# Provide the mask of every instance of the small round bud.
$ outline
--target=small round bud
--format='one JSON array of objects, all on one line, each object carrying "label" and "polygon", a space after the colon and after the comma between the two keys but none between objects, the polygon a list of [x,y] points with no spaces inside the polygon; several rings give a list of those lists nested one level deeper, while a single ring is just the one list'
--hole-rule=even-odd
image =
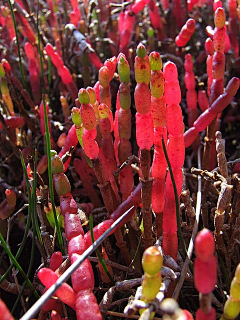
[{"label": "small round bud", "polygon": [[67,177],[64,173],[59,173],[61,174],[55,174],[53,177],[54,181],[55,189],[58,195],[62,196],[69,192],[71,192],[71,187],[69,181]]},{"label": "small round bud", "polygon": [[11,72],[11,67],[9,63],[6,59],[2,59],[1,62],[5,72],[8,74]]},{"label": "small round bud", "polygon": [[159,53],[155,51],[151,52],[151,53],[149,57],[150,64],[151,66],[151,70],[153,71],[157,70],[155,71],[160,71],[162,68],[162,61]]},{"label": "small round bud", "polygon": [[102,87],[104,87],[104,88],[109,86],[110,78],[109,73],[109,69],[105,66],[104,66],[100,68],[99,73],[99,82]]},{"label": "small round bud", "polygon": [[47,43],[47,44],[44,49],[45,49],[45,50],[49,56],[53,55],[55,52],[54,48],[53,47],[50,43]]},{"label": "small round bud", "polygon": [[154,35],[154,30],[151,26],[149,29],[148,27],[147,33],[148,37],[153,37]]},{"label": "small round bud", "polygon": [[169,61],[164,65],[163,71],[164,75],[164,77],[166,82],[176,82],[174,81],[178,80],[178,73],[176,65],[173,62]]},{"label": "small round bud", "polygon": [[56,150],[50,150],[50,153],[51,157],[56,156],[54,155],[58,155],[57,154]]},{"label": "small round bud", "polygon": [[205,228],[198,233],[198,234],[195,240],[195,250],[197,257],[204,261],[208,261],[214,254],[215,248],[215,241],[212,232]]},{"label": "small round bud", "polygon": [[231,95],[233,98],[237,92],[239,88],[240,79],[236,77],[233,77],[228,83],[227,88],[226,86],[225,91]]},{"label": "small round bud", "polygon": [[205,42],[205,50],[206,50],[208,55],[213,55],[214,51],[214,47],[212,39],[208,38],[207,38]]},{"label": "small round bud", "polygon": [[58,155],[56,155],[51,158],[52,169],[52,173],[55,174],[64,172],[64,168],[62,160]]},{"label": "small round bud", "polygon": [[118,57],[118,64],[117,66],[120,79],[121,82],[125,82],[126,84],[130,82],[130,67],[127,60],[126,59],[125,54],[124,56],[121,52]]},{"label": "small round bud", "polygon": [[75,125],[81,125],[82,123],[81,115],[80,113],[80,109],[76,107],[73,107],[72,110],[71,114],[72,120]]},{"label": "small round bud", "polygon": [[150,274],[148,275],[153,275],[160,271],[161,268],[163,263],[163,258],[161,253],[156,246],[151,246],[144,251],[142,259],[142,265],[145,273]]},{"label": "small round bud", "polygon": [[105,60],[104,65],[105,66],[108,68],[109,72],[109,81],[113,78],[116,68],[117,63],[117,59],[116,56],[113,56],[112,58]]},{"label": "small round bud", "polygon": [[137,56],[141,59],[143,59],[146,55],[146,50],[145,46],[141,43],[140,42],[138,46],[137,47],[137,51],[136,49]]},{"label": "small round bud", "polygon": [[87,87],[87,89],[86,89],[89,95],[90,100],[90,104],[91,104],[93,105],[96,101],[97,97],[96,99],[96,94],[95,90],[91,87]]},{"label": "small round bud", "polygon": [[90,100],[89,95],[86,89],[82,88],[79,91],[78,96],[79,102],[82,104],[86,104],[90,103]]},{"label": "small round bud", "polygon": [[226,21],[225,13],[224,9],[221,7],[220,7],[215,11],[214,18],[214,22],[216,27],[219,28],[223,28],[225,25],[225,19]]}]

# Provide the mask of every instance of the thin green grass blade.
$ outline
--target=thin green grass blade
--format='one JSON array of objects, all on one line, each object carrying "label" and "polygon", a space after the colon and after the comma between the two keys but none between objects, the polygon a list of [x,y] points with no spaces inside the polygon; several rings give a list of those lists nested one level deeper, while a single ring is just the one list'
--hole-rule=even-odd
[{"label": "thin green grass blade", "polygon": [[30,226],[31,220],[31,207],[32,209],[31,192],[30,185],[28,179],[26,167],[23,158],[21,151],[20,150],[20,154],[21,162],[23,167],[24,173],[26,180],[27,187],[29,198],[28,216],[27,223],[22,243],[17,253],[15,258],[10,250],[7,245],[1,233],[0,234],[0,240],[6,252],[9,256],[12,262],[11,266],[8,269],[1,279],[2,282],[6,277],[8,273],[12,268],[15,264],[15,266],[19,271],[22,275],[26,282],[29,286],[33,292],[36,298],[40,298],[37,292],[34,288],[27,275],[26,275],[21,267],[17,261],[17,260],[21,253],[23,249],[26,242],[27,237]]},{"label": "thin green grass blade", "polygon": [[[25,178],[27,187],[28,197],[28,214],[27,221],[23,237],[21,244],[19,248],[15,257],[16,260],[18,260],[23,250],[26,243],[31,222],[32,203],[31,194],[31,190],[28,178],[26,167],[24,162],[23,157],[21,150],[19,150],[20,154],[21,163],[23,168]],[[11,270],[14,265],[13,262],[1,278],[0,281],[0,285],[4,279],[5,280],[8,274]]]},{"label": "thin green grass blade", "polygon": [[37,152],[35,149],[34,167],[33,179],[32,198],[32,220],[33,230],[35,234],[37,234],[38,239],[41,247],[41,253],[43,257],[43,258],[45,262],[46,256],[44,249],[43,241],[41,235],[37,217],[36,206],[36,198],[37,180],[37,173],[36,169],[37,163]]},{"label": "thin green grass blade", "polygon": [[[37,152],[35,151],[34,163],[33,182],[31,199],[32,203],[33,210],[32,211],[32,219],[33,233],[32,242],[31,253],[27,275],[28,279],[30,277],[32,270],[35,252],[35,241],[36,233],[39,233],[39,241],[43,252],[45,255],[44,251],[42,239],[39,231],[39,227],[40,226],[36,225],[37,220],[36,209],[36,199],[37,179],[37,172],[36,168],[37,160]],[[24,282],[17,298],[11,311],[12,315],[14,313],[17,306],[20,300],[27,283],[25,280]]]},{"label": "thin green grass blade", "polygon": [[[98,247],[95,251],[98,257],[99,261],[103,267],[103,268],[106,273],[108,277],[111,281],[112,285],[116,284],[115,283],[114,280],[109,271],[107,268],[107,267],[103,259],[101,254],[98,249]],[[92,214],[90,214],[89,219],[89,225],[91,236],[92,243],[94,243],[95,242],[93,230],[93,219]]]},{"label": "thin green grass blade", "polygon": [[45,91],[43,75],[44,75],[43,62],[42,52],[40,46],[39,22],[38,15],[39,17],[39,0],[37,2],[37,33],[38,51],[40,59],[41,71],[41,76],[43,100],[44,114],[44,118],[46,134],[47,151],[48,161],[48,167],[49,185],[49,189],[51,201],[54,217],[59,244],[61,253],[64,255],[64,249],[62,236],[60,227],[58,222],[54,200],[53,183],[52,176],[51,155],[51,151],[50,153],[51,148],[50,135],[48,124],[48,119],[46,107],[45,95]]},{"label": "thin green grass blade", "polygon": [[13,263],[14,265],[19,271],[23,277],[26,281],[28,285],[33,292],[36,298],[39,298],[39,296],[37,292],[33,286],[29,279],[16,259],[10,250],[1,233],[0,234],[0,241],[4,249]]},{"label": "thin green grass blade", "polygon": [[[33,228],[33,235],[31,251],[31,255],[29,263],[29,267],[27,273],[27,277],[29,278],[31,273],[34,260],[35,250],[35,238],[36,234]],[[11,311],[11,313],[12,315],[15,311],[17,307],[23,293],[27,284],[27,283],[25,280],[22,286],[18,296]]]},{"label": "thin green grass blade", "polygon": [[[48,91],[49,99],[50,97],[52,80],[52,64],[51,59],[52,58],[48,57],[48,83],[49,89]],[[50,103],[51,103],[51,99],[50,99]]]}]

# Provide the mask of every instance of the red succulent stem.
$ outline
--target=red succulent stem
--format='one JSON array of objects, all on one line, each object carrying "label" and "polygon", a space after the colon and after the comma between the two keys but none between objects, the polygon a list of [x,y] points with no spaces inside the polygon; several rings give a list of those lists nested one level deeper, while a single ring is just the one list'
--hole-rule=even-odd
[{"label": "red succulent stem", "polygon": [[25,100],[37,117],[39,115],[36,107],[27,90],[24,89],[20,81],[13,75],[10,64],[9,63],[6,59],[2,59],[1,63],[8,79],[12,86],[17,88],[18,89]]},{"label": "red succulent stem", "polygon": [[135,105],[137,112],[135,116],[136,120],[136,138],[138,146],[140,150],[140,166],[142,174],[140,180],[142,183],[142,202],[143,206],[142,209],[144,232],[144,247],[147,248],[153,244],[152,229],[152,211],[150,207],[151,205],[151,192],[153,179],[149,177],[151,160],[150,149],[153,144],[153,120],[151,110],[151,92],[149,88],[149,85],[151,77],[151,69],[149,57],[146,53],[146,48],[140,43],[137,48],[137,55],[135,58],[134,68],[137,85],[135,89],[134,96]]},{"label": "red succulent stem", "polygon": [[186,98],[188,110],[188,126],[191,127],[198,116],[197,105],[197,93],[195,89],[195,78],[193,70],[193,65],[192,58],[191,54],[186,54],[185,59],[184,65],[185,69],[185,85],[187,90],[186,94]]},{"label": "red succulent stem", "polygon": [[[176,38],[175,41],[177,45],[177,46],[181,47],[185,46],[190,39],[193,34],[195,30],[195,20],[191,18],[187,20],[187,21],[182,28],[180,32]],[[177,11],[178,16],[179,15],[179,11]]]},{"label": "red succulent stem", "polygon": [[[213,44],[214,52],[212,60],[212,74],[213,80],[210,89],[209,102],[210,107],[214,102],[223,92],[223,83],[225,68],[225,57],[224,53],[225,49],[225,13],[223,8],[219,7],[215,12],[214,17],[215,26],[213,40]],[[207,170],[210,164],[214,169],[216,160],[216,153],[210,161],[211,148],[215,150],[214,133],[218,128],[217,123],[217,117],[209,125],[207,129],[204,148],[202,167]]]},{"label": "red succulent stem", "polygon": [[[74,167],[82,182],[83,186],[87,193],[91,201],[94,205],[94,207],[101,207],[102,205],[102,203],[97,194],[93,186],[91,179],[89,179],[89,175],[85,168],[83,161],[77,158],[75,158],[73,163]],[[85,156],[82,153],[83,157]]]},{"label": "red succulent stem", "polygon": [[224,93],[219,96],[213,103],[210,108],[204,111],[198,118],[194,123],[192,128],[188,129],[184,134],[184,137],[185,147],[189,147],[194,141],[198,135],[198,133],[202,131],[214,120],[218,113],[222,112],[227,106],[230,102],[233,96],[237,93],[239,86],[239,78],[233,77],[229,82],[226,88]]},{"label": "red succulent stem", "polygon": [[54,49],[50,43],[48,43],[45,48],[45,50],[47,54],[51,59],[52,62],[57,69],[58,73],[61,78],[62,82],[66,85],[68,91],[71,97],[72,101],[75,101],[78,95],[78,90],[76,84],[73,80],[72,76],[69,70],[64,64],[61,57],[60,56]]},{"label": "red succulent stem", "polygon": [[162,70],[162,62],[159,53],[155,52],[150,53],[151,76],[151,80],[150,84],[151,92],[151,108],[153,121],[154,133],[154,154],[152,166],[151,171],[153,179],[152,190],[151,196],[152,208],[156,215],[156,225],[157,237],[162,236],[163,232],[162,226],[163,220],[163,212],[165,200],[165,181],[167,165],[162,145],[162,136],[166,142],[167,138],[166,121],[166,107],[165,98],[163,94],[164,88],[164,78]]},{"label": "red succulent stem", "polygon": [[127,8],[129,9],[125,11],[120,13],[118,24],[119,35],[120,39],[119,46],[119,51],[125,54],[126,58],[128,58],[128,46],[130,42],[132,35],[134,25],[136,17],[134,13],[131,10],[131,8]]},{"label": "red succulent stem", "polygon": [[33,47],[30,42],[26,42],[25,45],[25,52],[28,59],[29,78],[32,91],[33,101],[34,99],[35,104],[39,104],[41,101],[40,79],[40,77],[37,65],[36,59],[35,59]]},{"label": "red succulent stem", "polygon": [[[165,89],[164,93],[167,107],[166,111],[166,115],[168,135],[168,139],[167,152],[176,185],[178,196],[179,197],[181,193],[183,180],[182,169],[185,157],[185,147],[183,133],[183,121],[181,109],[179,105],[181,98],[181,93],[178,79],[178,75],[176,65],[171,62],[165,64],[163,71],[165,82]],[[167,173],[166,184],[165,203],[163,213],[163,247],[164,253],[172,256],[176,261],[178,248],[177,233],[176,206],[172,183],[169,170]]]},{"label": "red succulent stem", "polygon": [[238,20],[237,13],[237,2],[233,0],[228,0],[229,12],[228,26],[230,41],[234,52],[235,58],[236,60],[239,56],[239,42],[238,38],[239,32]]},{"label": "red succulent stem", "polygon": [[[130,68],[125,56],[121,53],[118,57],[118,70],[120,78],[121,83],[119,87],[117,104],[119,104],[119,108],[117,111],[117,115],[115,113],[115,117],[117,116],[117,120],[115,124],[117,127],[117,134],[116,134],[118,142],[117,149],[118,147],[117,154],[120,166],[132,155],[132,149],[131,144],[129,140],[131,137],[131,112],[130,108],[131,104],[130,85],[129,86],[130,76]],[[133,179],[133,174],[132,170],[130,166],[127,166],[121,170],[119,176],[119,181],[120,191],[122,195],[122,200],[126,200],[130,194],[132,190],[134,182]]]},{"label": "red succulent stem", "polygon": [[[60,202],[61,212],[64,217],[65,229],[65,233],[69,243],[68,247],[69,255],[72,263],[77,259],[78,255],[83,253],[87,249],[86,242],[83,237],[84,233],[82,228],[80,219],[77,215],[78,208],[76,203],[70,193],[71,188],[67,178],[63,172],[63,164],[61,161],[60,157],[55,155],[52,159],[53,167],[53,175],[55,184],[55,188],[60,197]],[[72,281],[73,289],[68,284],[64,283],[55,293],[59,298],[62,301],[71,307],[76,310],[77,318],[78,320],[85,319],[90,313],[93,314],[95,319],[102,319],[95,296],[94,296],[92,291],[94,284],[94,277],[90,261],[86,260],[80,266],[72,275]],[[58,275],[48,268],[43,268],[37,273],[42,283],[48,288],[56,282],[58,278]],[[83,308],[87,301],[86,296],[91,300],[91,307]],[[57,266],[54,260],[55,267]]]},{"label": "red succulent stem", "polygon": [[[13,116],[5,118],[4,119],[4,120],[6,124],[6,126],[7,126],[11,129],[21,128],[25,123],[24,119],[22,117],[18,116]],[[0,128],[2,131],[3,127],[3,126],[0,122]]]},{"label": "red succulent stem", "polygon": [[[196,289],[199,291],[200,303],[200,308],[197,310],[196,317],[197,320],[207,319],[212,320],[216,319],[216,314],[215,309],[211,307],[211,293],[214,289],[217,281],[217,260],[214,254],[215,250],[215,241],[212,233],[207,229],[202,229],[198,234],[195,240],[195,247],[196,257],[194,263],[194,281]],[[200,302],[203,301],[203,303]]]},{"label": "red succulent stem", "polygon": [[0,203],[0,218],[3,220],[7,219],[14,211],[15,210],[16,202],[17,198],[15,193],[13,190],[7,189],[5,190],[5,194],[6,198]]},{"label": "red succulent stem", "polygon": [[1,6],[1,14],[3,19],[1,20],[4,21],[4,26],[8,33],[11,42],[16,37],[15,32],[13,20],[12,21],[10,10],[9,8],[5,6]]}]

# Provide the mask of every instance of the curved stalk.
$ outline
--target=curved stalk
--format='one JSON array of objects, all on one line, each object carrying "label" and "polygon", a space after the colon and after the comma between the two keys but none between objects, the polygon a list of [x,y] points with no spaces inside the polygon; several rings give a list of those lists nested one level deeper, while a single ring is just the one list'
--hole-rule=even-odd
[{"label": "curved stalk", "polygon": [[43,77],[44,73],[43,64],[43,60],[40,44],[39,23],[38,14],[39,16],[39,0],[37,2],[37,35],[38,49],[40,60],[41,69],[42,95],[44,111],[44,118],[45,126],[46,134],[45,132],[46,138],[47,147],[48,165],[49,187],[49,189],[54,218],[60,249],[64,256],[64,252],[63,241],[60,228],[57,217],[56,210],[54,202],[54,196],[53,187],[52,172],[51,159],[51,155],[50,148],[51,150],[50,134],[48,124],[48,120],[46,107],[45,94],[44,79]]},{"label": "curved stalk", "polygon": [[170,162],[168,157],[166,148],[165,143],[163,138],[162,137],[162,142],[164,154],[168,165],[171,178],[174,190],[175,201],[176,207],[176,216],[177,222],[178,234],[180,241],[184,253],[185,259],[187,256],[187,252],[185,244],[182,233],[181,226],[180,215],[179,206],[179,202],[178,198],[176,185],[173,174]]}]

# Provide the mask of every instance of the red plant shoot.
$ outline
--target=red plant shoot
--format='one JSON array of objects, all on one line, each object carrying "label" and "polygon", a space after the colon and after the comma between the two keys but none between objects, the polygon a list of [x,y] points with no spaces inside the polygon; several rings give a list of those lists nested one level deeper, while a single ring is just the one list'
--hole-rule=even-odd
[{"label": "red plant shoot", "polygon": [[[189,0],[184,4],[181,0],[85,1],[74,0],[64,1],[56,0],[38,1],[16,0],[0,7],[1,40],[0,87],[0,163],[2,198],[0,202],[1,270],[0,288],[14,295],[23,293],[24,297],[21,301],[24,312],[31,293],[31,283],[35,295],[44,293],[57,282],[68,267],[85,256],[93,241],[89,226],[89,215],[93,216],[93,234],[95,242],[130,208],[128,214],[101,245],[100,251],[112,276],[108,277],[96,257],[88,256],[72,274],[70,280],[59,287],[55,294],[46,301],[38,315],[39,319],[62,320],[66,318],[81,320],[96,319],[118,315],[108,308],[118,305],[119,313],[124,309],[119,303],[139,280],[143,271],[142,292],[126,307],[132,312],[138,309],[142,318],[158,313],[164,318],[194,319],[189,312],[181,309],[170,299],[165,300],[161,284],[162,280],[169,296],[172,289],[169,283],[181,276],[173,295],[177,298],[188,259],[182,266],[180,254],[184,253],[178,242],[178,236],[188,246],[190,255],[198,220],[199,193],[196,175],[202,175],[202,218],[198,226],[210,227],[200,231],[195,240],[195,258],[193,274],[194,280],[192,284],[199,292],[199,305],[194,296],[188,297],[197,320],[216,320],[216,312],[212,302],[212,292],[217,284],[218,314],[222,312],[221,320],[237,318],[239,311],[240,268],[238,267],[229,289],[229,296],[225,298],[227,278],[225,274],[233,272],[237,257],[238,225],[239,174],[231,169],[232,162],[228,163],[226,157],[238,150],[237,128],[239,96],[239,1],[235,0]],[[34,257],[34,264],[29,263],[27,273],[30,277],[27,288],[23,284],[25,280],[16,273],[13,278],[5,273],[16,259],[21,264],[24,258],[30,262],[27,237],[38,235],[41,248]],[[221,132],[216,138],[218,156],[210,149],[220,117],[224,135],[229,139],[224,150]],[[8,320],[19,317],[19,306],[11,315],[0,300],[1,315]],[[190,168],[197,166],[200,159],[195,156],[201,139],[205,144],[201,165],[204,170]],[[18,149],[22,152],[29,184],[19,170],[21,164]],[[13,236],[17,228],[25,229],[22,244]],[[43,263],[37,272],[41,285],[33,278],[35,262]],[[224,161],[224,171],[219,161],[219,171],[210,172],[209,166],[216,167],[216,158]],[[49,125],[51,149],[45,139],[45,120]],[[221,226],[212,219],[212,210],[216,207]],[[219,257],[227,271],[217,274]],[[165,302],[170,304],[170,315],[165,313]],[[43,93],[46,104],[47,119],[44,118]],[[52,217],[55,206],[59,223]],[[49,193],[54,195],[54,203],[49,202]],[[141,264],[143,248],[147,249],[143,255],[143,270]],[[118,282],[114,285],[110,284],[111,277]],[[170,160],[171,168],[167,165],[166,157]],[[228,189],[226,204],[223,198]],[[165,265],[160,272],[163,258]],[[47,166],[51,156],[51,168]],[[34,149],[37,160],[33,160]]]}]

